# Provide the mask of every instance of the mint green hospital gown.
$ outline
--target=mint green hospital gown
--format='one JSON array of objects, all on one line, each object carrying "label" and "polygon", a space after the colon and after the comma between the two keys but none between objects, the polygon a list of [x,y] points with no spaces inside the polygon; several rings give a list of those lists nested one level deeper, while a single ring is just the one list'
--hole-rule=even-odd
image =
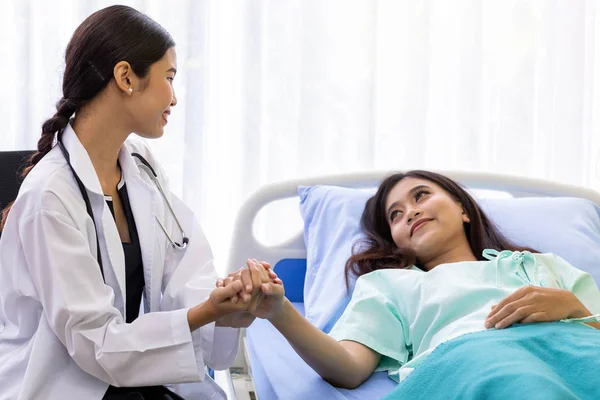
[{"label": "mint green hospital gown", "polygon": [[349,340],[361,343],[383,355],[375,371],[387,371],[390,377],[399,383],[440,344],[465,334],[485,330],[484,321],[493,306],[521,287],[528,285],[571,290],[594,316],[589,318],[564,320],[571,323],[582,323],[588,321],[597,321],[600,316],[600,293],[597,285],[590,275],[572,266],[561,258],[553,254],[533,254],[529,252],[520,252],[485,250],[484,254],[489,261],[474,261],[443,264],[426,273],[414,266],[409,269],[391,269],[379,270],[362,276],[358,279],[350,303],[329,334],[338,341]]}]

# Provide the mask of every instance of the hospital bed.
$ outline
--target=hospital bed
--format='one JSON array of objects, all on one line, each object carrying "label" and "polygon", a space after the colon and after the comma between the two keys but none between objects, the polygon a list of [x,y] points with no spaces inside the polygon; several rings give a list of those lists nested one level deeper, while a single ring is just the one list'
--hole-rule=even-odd
[{"label": "hospital bed", "polygon": [[[438,171],[459,182],[471,192],[492,219],[509,238],[520,244],[530,245],[544,252],[555,252],[581,269],[587,270],[600,282],[600,193],[591,189],[539,180],[481,173]],[[311,260],[307,261],[307,240],[316,240],[314,231],[307,235],[307,225],[290,239],[278,245],[270,246],[260,243],[255,236],[255,220],[260,211],[268,204],[285,199],[297,199],[299,204],[306,208],[307,199],[302,194],[316,195],[312,188],[323,191],[323,197],[316,202],[316,207],[323,207],[328,200],[339,202],[330,209],[322,208],[321,213],[343,214],[344,192],[366,199],[390,171],[320,177],[283,182],[265,186],[250,197],[243,205],[238,216],[228,264],[228,274],[244,265],[247,257],[270,261],[284,283],[286,295],[300,312],[305,313],[305,294],[310,293],[312,300],[327,301],[328,287],[318,287],[319,293],[308,292],[304,282],[309,279],[329,280],[326,270],[312,271]],[[256,320],[243,336],[240,357],[253,381],[256,398],[260,400],[289,399],[378,399],[393,389],[396,384],[383,372],[375,373],[359,387],[353,390],[338,389],[325,382],[297,355],[285,339],[266,320]],[[215,378],[228,394],[229,399],[236,400],[230,371],[216,371]],[[338,274],[336,280],[341,280],[344,264],[325,266]],[[528,230],[534,242],[523,243],[519,232]],[[522,227],[518,224],[537,213],[542,213]],[[326,332],[332,327],[313,317]],[[344,224],[351,218],[337,215],[341,218],[337,223]],[[360,207],[360,200],[353,210],[355,219]],[[337,190],[341,192],[333,195],[336,199],[326,198]],[[598,269],[593,265],[598,260]],[[310,273],[306,276],[308,266]],[[504,225],[497,220],[505,221]]]}]

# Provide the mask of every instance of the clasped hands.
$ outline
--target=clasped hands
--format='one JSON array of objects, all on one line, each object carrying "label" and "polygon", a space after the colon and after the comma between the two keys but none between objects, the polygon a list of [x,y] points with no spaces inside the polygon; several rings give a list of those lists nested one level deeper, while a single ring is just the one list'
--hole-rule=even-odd
[{"label": "clasped hands", "polygon": [[270,264],[266,262],[259,262],[254,259],[248,259],[246,263],[247,267],[242,268],[223,279],[217,279],[216,288],[210,295],[210,300],[220,316],[216,321],[216,326],[243,328],[250,326],[256,317],[266,319],[270,318],[280,310],[283,302],[284,294],[283,283],[272,269]]}]

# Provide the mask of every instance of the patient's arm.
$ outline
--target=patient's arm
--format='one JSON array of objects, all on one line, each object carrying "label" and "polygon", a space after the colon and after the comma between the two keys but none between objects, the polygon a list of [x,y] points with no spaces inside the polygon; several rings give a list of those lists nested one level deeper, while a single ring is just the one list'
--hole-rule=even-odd
[{"label": "patient's arm", "polygon": [[600,322],[590,321],[575,321],[582,319],[594,319],[600,314],[600,291],[596,283],[590,274],[576,268],[555,254],[535,254],[536,259],[553,273],[560,285],[560,289],[531,286],[522,287],[504,299],[492,309],[486,320],[486,327],[490,328],[498,324],[497,328],[503,328],[517,322],[523,323],[555,321],[562,320],[568,322],[583,322],[596,329],[600,329]]},{"label": "patient's arm", "polygon": [[[242,274],[234,274],[222,281],[217,283],[217,286],[227,286],[238,280],[245,281],[244,285],[248,290],[250,296],[241,294],[241,300],[249,304],[248,308],[256,317],[267,319],[279,330],[305,362],[311,366],[321,377],[333,385],[346,388],[355,388],[367,379],[374,371],[382,355],[357,342],[344,340],[339,342],[314,326],[300,314],[284,296],[284,288],[282,282],[274,275],[270,274],[270,280],[265,275],[265,266],[255,260],[249,260],[248,269],[244,274],[250,273],[249,277]],[[261,275],[261,279],[257,277],[257,273]]]},{"label": "patient's arm", "polygon": [[[270,322],[279,330],[305,362],[311,366],[320,376],[334,386],[346,388],[355,388],[367,379],[374,371],[382,355],[362,344],[351,341],[337,341],[314,326],[299,313],[288,300],[284,298],[280,310],[269,318]],[[264,293],[267,298],[269,293]]]}]

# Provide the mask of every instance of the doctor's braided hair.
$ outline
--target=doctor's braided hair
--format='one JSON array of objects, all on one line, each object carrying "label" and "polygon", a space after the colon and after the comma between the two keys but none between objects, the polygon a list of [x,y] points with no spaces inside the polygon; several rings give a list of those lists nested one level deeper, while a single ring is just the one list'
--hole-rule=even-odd
[{"label": "doctor's braided hair", "polygon": [[[160,60],[170,48],[175,47],[175,42],[167,31],[148,16],[130,7],[119,5],[115,5],[97,11],[84,20],[74,33],[66,49],[65,58],[65,67],[62,86],[63,96],[56,105],[57,111],[52,117],[43,123],[41,136],[37,144],[37,151],[30,156],[22,174],[22,178],[26,177],[39,161],[54,148],[56,134],[66,128],[74,114],[93,99],[113,80],[113,71],[116,64],[122,61],[127,61],[136,75],[142,78],[147,76],[151,65]],[[2,232],[13,201],[2,212],[0,230]]]},{"label": "doctor's braided hair", "polygon": [[345,268],[346,287],[350,291],[350,279],[381,269],[396,269],[407,268],[413,265],[419,266],[414,254],[399,248],[393,240],[385,208],[387,199],[390,193],[399,182],[406,178],[413,178],[422,179],[433,183],[441,187],[444,191],[461,204],[471,222],[463,224],[464,231],[474,256],[479,260],[484,260],[482,253],[485,249],[520,251],[529,251],[533,253],[538,253],[536,249],[520,246],[512,242],[501,233],[490,218],[486,215],[472,196],[459,184],[446,176],[433,172],[421,170],[414,170],[403,173],[392,174],[382,181],[376,193],[367,202],[361,218],[361,227],[366,237],[354,244],[351,257],[347,261]]}]

